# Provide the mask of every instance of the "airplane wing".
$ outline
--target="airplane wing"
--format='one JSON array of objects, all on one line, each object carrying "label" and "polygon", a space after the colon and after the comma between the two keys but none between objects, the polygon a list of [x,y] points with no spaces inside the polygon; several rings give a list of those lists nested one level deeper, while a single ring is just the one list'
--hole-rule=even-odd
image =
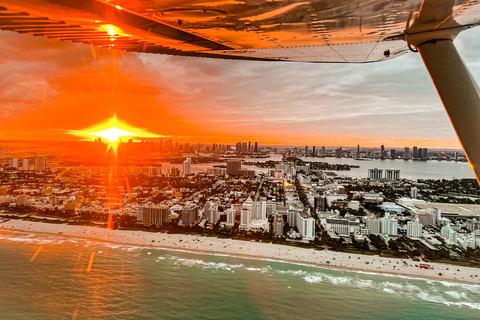
[{"label": "airplane wing", "polygon": [[[278,1],[272,0],[67,0],[0,0],[0,29],[67,41],[83,43],[95,46],[126,51],[230,59],[317,62],[370,62],[390,59],[410,51],[405,41],[405,29],[415,21],[422,4],[423,0],[315,0],[311,1],[293,0]],[[480,9],[479,1],[456,0],[451,20],[457,21],[456,28],[462,29],[477,26]],[[429,28],[451,28],[450,24],[439,24],[437,20]],[[435,0],[440,4],[446,0]]]}]

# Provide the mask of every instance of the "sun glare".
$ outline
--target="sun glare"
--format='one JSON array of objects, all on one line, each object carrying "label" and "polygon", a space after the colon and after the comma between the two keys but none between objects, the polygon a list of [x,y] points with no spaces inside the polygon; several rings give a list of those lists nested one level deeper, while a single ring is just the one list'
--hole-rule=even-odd
[{"label": "sun glare", "polygon": [[75,135],[80,136],[89,140],[98,138],[105,139],[108,144],[107,152],[111,148],[116,153],[121,137],[130,138],[134,137],[138,139],[145,138],[156,138],[161,136],[149,132],[143,129],[134,127],[118,120],[115,114],[113,117],[103,123],[95,125],[83,130],[72,130],[68,133]]},{"label": "sun glare", "polygon": [[88,133],[91,135],[97,136],[106,139],[110,142],[116,142],[119,138],[124,137],[136,136],[138,134],[123,130],[116,127],[110,127],[112,128],[108,129],[98,132]]}]

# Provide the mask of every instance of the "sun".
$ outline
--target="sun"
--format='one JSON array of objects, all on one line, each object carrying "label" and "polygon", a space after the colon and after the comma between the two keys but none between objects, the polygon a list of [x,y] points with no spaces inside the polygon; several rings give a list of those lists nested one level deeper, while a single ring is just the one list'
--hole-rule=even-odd
[{"label": "sun", "polygon": [[136,136],[138,134],[114,127],[111,127],[111,128],[101,131],[97,132],[89,133],[91,135],[100,137],[106,139],[110,142],[116,142],[119,138],[124,137]]},{"label": "sun", "polygon": [[134,127],[118,120],[114,113],[113,117],[104,122],[82,130],[70,130],[69,133],[89,139],[97,138],[106,139],[108,143],[107,151],[112,149],[116,155],[119,142],[123,137],[128,138],[134,137],[139,139],[142,138],[153,138],[162,137],[162,136],[151,133],[143,129]]}]

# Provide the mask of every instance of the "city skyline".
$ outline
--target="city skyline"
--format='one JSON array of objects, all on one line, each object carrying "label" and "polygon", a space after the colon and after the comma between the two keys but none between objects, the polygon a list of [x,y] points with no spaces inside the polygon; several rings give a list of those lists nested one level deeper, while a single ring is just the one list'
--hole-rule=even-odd
[{"label": "city skyline", "polygon": [[[81,130],[110,118],[115,114],[122,120],[161,136],[171,137],[181,142],[223,143],[254,140],[263,145],[309,145],[374,147],[383,144],[389,147],[401,148],[405,146],[422,145],[428,148],[460,149],[459,142],[418,55],[410,53],[391,61],[366,65],[323,64],[227,61],[116,52],[81,45],[1,31],[0,40],[5,49],[0,55],[0,69],[5,76],[2,80],[2,92],[0,100],[4,111],[0,118],[0,138],[19,140],[60,140],[77,139],[66,134],[69,130]],[[470,42],[475,47],[473,39],[478,32],[474,29],[461,34],[455,42],[469,65],[474,76],[480,74],[480,64],[475,56],[475,48],[466,51],[464,43]]]}]

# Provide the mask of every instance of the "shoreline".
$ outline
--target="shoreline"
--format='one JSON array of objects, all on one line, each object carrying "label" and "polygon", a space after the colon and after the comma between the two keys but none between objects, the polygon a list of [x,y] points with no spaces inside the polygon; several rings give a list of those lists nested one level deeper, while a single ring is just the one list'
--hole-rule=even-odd
[{"label": "shoreline", "polygon": [[480,269],[433,262],[429,262],[431,269],[419,269],[419,263],[409,259],[387,258],[371,255],[352,254],[325,250],[321,251],[308,248],[292,247],[277,244],[221,238],[180,234],[155,233],[127,230],[109,230],[96,227],[56,224],[18,220],[10,220],[0,223],[0,230],[5,232],[12,231],[54,235],[100,241],[117,244],[186,252],[200,254],[218,255],[249,259],[279,262],[309,266],[335,270],[364,273],[387,276],[403,277],[421,280],[445,281],[449,282],[473,285],[480,285]]}]

